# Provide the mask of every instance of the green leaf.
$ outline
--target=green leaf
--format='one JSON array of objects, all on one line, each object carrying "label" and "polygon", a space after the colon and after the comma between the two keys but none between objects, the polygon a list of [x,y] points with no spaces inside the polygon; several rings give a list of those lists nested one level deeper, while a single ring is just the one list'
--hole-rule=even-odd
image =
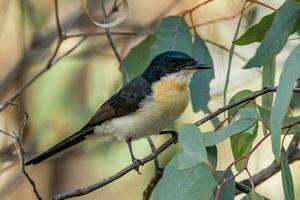
[{"label": "green leaf", "polygon": [[[202,70],[204,71],[199,71],[194,74],[190,83],[191,99],[192,104],[194,113],[195,112],[197,112],[201,110],[206,113],[208,113],[209,112],[208,103],[210,99],[210,85],[209,85],[211,81],[214,77],[214,70]],[[213,61],[208,49],[205,43],[202,38],[199,37],[201,36],[196,35],[194,39],[193,47],[192,52],[192,57],[197,60],[203,62],[201,63],[207,64],[211,66],[213,66]]]},{"label": "green leaf", "polygon": [[189,55],[192,55],[192,36],[189,28],[185,21],[182,17],[174,16],[170,16],[172,17],[167,17],[162,20],[158,26],[156,33],[156,39],[150,50],[150,58],[152,59],[159,54],[164,52],[167,51],[180,51],[185,53]]},{"label": "green leaf", "polygon": [[179,136],[178,141],[180,145],[183,150],[178,156],[178,169],[180,170],[187,169],[196,165],[202,162],[206,162],[208,161],[206,149],[204,143],[202,134],[197,126],[193,124],[184,124],[179,127]]},{"label": "green leaf", "polygon": [[217,144],[221,142],[231,136],[236,134],[245,132],[246,131],[256,124],[258,116],[257,112],[255,108],[243,108],[236,114],[231,123],[227,126],[221,129],[207,133],[206,132],[203,136],[204,140],[206,146],[212,146]]},{"label": "green leaf", "polygon": [[[300,108],[300,93],[298,92],[297,92],[293,94],[291,101],[290,106],[292,109],[299,108]],[[297,80],[297,82],[295,86],[295,88],[300,88],[300,80]]]},{"label": "green leaf", "polygon": [[[232,152],[235,160],[247,155],[251,150],[253,145],[253,143],[257,136],[258,130],[258,125],[256,122],[255,126],[251,127],[250,129],[243,133],[237,134],[230,137],[231,141]],[[235,163],[235,167],[237,171],[240,171],[245,168],[246,160],[244,159],[237,162]]]},{"label": "green leaf", "polygon": [[131,50],[124,60],[124,63],[128,72],[129,78],[132,79],[143,72],[150,63],[149,55],[150,53],[150,48],[153,43],[154,43],[155,39],[155,35],[152,35],[148,37],[142,42]]},{"label": "green leaf", "polygon": [[[272,87],[274,86],[276,67],[276,56],[274,55],[269,62],[264,65],[263,68],[263,74],[262,83],[262,87]],[[272,107],[273,99],[273,93],[271,92],[272,93],[264,94],[262,97],[262,106],[267,108],[271,108]]]},{"label": "green leaf", "polygon": [[[270,127],[269,118],[270,120],[271,111],[270,109],[258,106],[258,108],[260,115],[261,118],[267,126],[268,127]],[[300,116],[293,117],[287,116],[285,116],[284,121],[282,127],[293,123],[300,120]],[[291,128],[288,133],[289,135],[296,134],[300,134],[300,125],[296,125]],[[285,131],[281,131],[282,134],[285,134]]]},{"label": "green leaf", "polygon": [[214,176],[214,174],[208,166],[204,163],[199,164],[191,168],[184,170],[177,170],[177,156],[175,156],[166,167],[163,175],[161,179],[155,188],[153,196],[153,200],[198,200],[200,199],[207,200],[211,198],[214,192],[214,188],[218,183]]},{"label": "green leaf", "polygon": [[271,26],[275,15],[275,11],[274,13],[265,16],[261,19],[259,23],[254,25],[248,29],[245,33],[236,40],[233,42],[237,45],[241,45],[239,46],[250,44],[254,42],[261,42],[263,39],[266,33]]},{"label": "green leaf", "polygon": [[286,60],[284,64],[283,70],[280,77],[279,84],[277,91],[274,105],[271,114],[270,118],[271,132],[272,149],[276,159],[279,161],[280,153],[280,144],[281,130],[283,123],[284,117],[285,117],[292,97],[294,84],[300,75],[300,69],[299,65],[300,55],[300,45],[297,45],[291,53]]},{"label": "green leaf", "polygon": [[281,153],[281,169],[282,181],[284,192],[285,200],[295,200],[294,191],[293,181],[291,171],[290,172],[289,164],[286,152],[284,148],[282,148]]},{"label": "green leaf", "polygon": [[241,199],[243,200],[264,200],[265,198],[254,191],[250,191],[252,192],[248,194]]},{"label": "green leaf", "polygon": [[209,163],[215,168],[217,167],[217,155],[218,155],[217,151],[217,147],[215,146],[209,146],[211,147],[206,147],[207,154]]},{"label": "green leaf", "polygon": [[[234,200],[235,196],[235,181],[236,180],[232,179],[223,187],[221,191],[220,200]],[[233,176],[233,171],[232,173],[231,169],[227,169],[226,171],[219,171],[225,178],[229,178]],[[221,181],[222,180],[218,180],[221,179],[215,174],[214,174],[216,179],[217,179],[220,185]]]},{"label": "green leaf", "polygon": [[[216,187],[222,181],[204,162],[188,169],[182,170],[177,170],[177,165],[178,153],[168,164],[165,169],[162,178],[154,189],[153,198],[155,200],[209,200],[214,198]],[[220,200],[224,200],[233,199],[235,194],[235,183],[233,179],[225,185],[221,193]],[[230,169],[224,172],[220,171],[221,174],[227,178],[231,177],[233,174]]]},{"label": "green leaf", "polygon": [[[232,152],[235,160],[236,160],[248,154],[250,151],[252,147],[254,141],[257,135],[258,129],[258,124],[256,121],[256,124],[250,128],[250,129],[245,132],[234,135],[230,137],[231,145]],[[233,103],[241,99],[253,94],[253,92],[249,90],[242,90],[236,94],[231,98],[230,103]],[[235,168],[239,171],[243,169],[245,165],[246,161],[244,160],[240,160],[239,162],[235,163]],[[228,111],[228,115],[231,116],[242,107],[241,105],[233,108]],[[252,103],[248,103],[246,107],[256,108],[256,105]]]},{"label": "green leaf", "polygon": [[300,14],[300,5],[294,3],[290,1],[286,1],[276,12],[272,25],[268,31],[267,31],[265,36],[261,44],[258,48],[254,57],[252,57],[249,61],[244,67],[246,69],[257,67],[260,67],[270,61],[274,55],[278,54],[284,46],[289,36],[293,31],[296,23],[299,18]]}]

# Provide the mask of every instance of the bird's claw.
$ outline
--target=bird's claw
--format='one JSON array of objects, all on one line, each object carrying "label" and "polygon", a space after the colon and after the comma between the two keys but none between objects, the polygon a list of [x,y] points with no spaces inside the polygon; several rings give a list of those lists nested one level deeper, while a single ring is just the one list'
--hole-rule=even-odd
[{"label": "bird's claw", "polygon": [[133,158],[132,161],[133,165],[134,163],[135,169],[137,172],[137,173],[141,175],[140,170],[139,172],[139,167],[140,165],[144,165],[144,163],[139,159],[137,159]]}]

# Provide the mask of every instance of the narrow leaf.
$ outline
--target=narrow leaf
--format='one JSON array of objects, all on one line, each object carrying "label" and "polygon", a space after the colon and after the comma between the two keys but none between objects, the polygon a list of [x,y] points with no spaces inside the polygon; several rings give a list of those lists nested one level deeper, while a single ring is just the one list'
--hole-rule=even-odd
[{"label": "narrow leaf", "polygon": [[[276,64],[276,56],[273,56],[270,61],[263,66],[263,72],[262,83],[262,87],[273,87],[274,85],[275,78]],[[264,94],[262,97],[262,106],[267,108],[271,108],[272,107],[273,99],[273,93],[267,93],[269,94]]]},{"label": "narrow leaf", "polygon": [[275,102],[271,114],[270,119],[271,131],[272,149],[277,161],[279,161],[280,153],[280,144],[281,130],[283,123],[284,118],[287,112],[291,99],[293,91],[294,84],[300,75],[300,69],[299,65],[300,55],[300,43],[294,49],[284,63],[284,67],[280,77],[278,89],[277,90]]},{"label": "narrow leaf", "polygon": [[250,44],[254,42],[261,42],[263,39],[266,33],[271,26],[275,15],[275,11],[274,13],[265,16],[261,19],[259,23],[254,25],[248,29],[245,33],[236,40],[233,42],[237,45],[241,45],[239,46]]},{"label": "narrow leaf", "polygon": [[252,108],[243,108],[236,114],[231,123],[227,126],[223,128],[216,131],[211,132],[203,134],[204,141],[206,146],[212,146],[217,144],[221,142],[231,136],[239,133],[243,133],[256,124],[258,116],[256,109]]},{"label": "narrow leaf", "polygon": [[293,181],[292,175],[289,166],[289,164],[286,152],[284,148],[282,148],[281,153],[281,173],[282,181],[284,192],[285,200],[295,200],[294,190]]},{"label": "narrow leaf", "polygon": [[[232,152],[235,160],[236,160],[246,155],[250,152],[251,149],[254,141],[257,135],[258,129],[258,122],[256,122],[256,124],[246,131],[242,133],[237,134],[230,137],[231,145]],[[253,94],[253,92],[249,90],[242,90],[236,94],[231,98],[230,103],[233,103],[239,100],[252,94]],[[235,168],[239,171],[243,169],[247,161],[243,160],[238,161],[240,162],[235,163]],[[241,106],[236,106],[228,111],[228,115],[231,116],[240,109],[241,109]],[[248,103],[246,107],[250,107],[251,108],[256,109],[256,105],[252,103]],[[231,120],[228,121],[231,122]]]},{"label": "narrow leaf", "polygon": [[296,23],[299,18],[300,14],[300,5],[294,3],[290,1],[286,1],[277,11],[275,15],[274,20],[271,27],[267,32],[261,44],[257,50],[255,56],[250,59],[248,63],[244,67],[245,69],[257,67],[260,67],[270,61],[274,55],[278,54],[284,46],[289,36],[293,31]]}]

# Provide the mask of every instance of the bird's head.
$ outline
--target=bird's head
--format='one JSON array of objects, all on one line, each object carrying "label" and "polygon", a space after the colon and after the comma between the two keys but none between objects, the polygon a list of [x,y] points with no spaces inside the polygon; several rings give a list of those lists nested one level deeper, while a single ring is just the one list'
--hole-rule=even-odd
[{"label": "bird's head", "polygon": [[153,59],[148,67],[143,74],[143,75],[148,81],[153,82],[157,81],[164,77],[173,76],[178,76],[182,77],[191,78],[191,75],[198,70],[205,69],[211,69],[212,67],[206,64],[197,61],[188,55],[184,53],[177,51],[168,51],[158,55]]}]

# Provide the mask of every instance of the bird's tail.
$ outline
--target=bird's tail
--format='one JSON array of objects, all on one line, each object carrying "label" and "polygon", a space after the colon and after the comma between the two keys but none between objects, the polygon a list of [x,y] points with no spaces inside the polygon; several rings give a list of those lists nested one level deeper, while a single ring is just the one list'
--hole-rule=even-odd
[{"label": "bird's tail", "polygon": [[34,158],[30,160],[25,163],[26,166],[29,165],[33,164],[34,165],[39,163],[51,157],[56,154],[65,150],[85,140],[87,135],[89,135],[93,133],[93,128],[86,128],[78,131],[62,141],[55,145],[45,152]]}]

